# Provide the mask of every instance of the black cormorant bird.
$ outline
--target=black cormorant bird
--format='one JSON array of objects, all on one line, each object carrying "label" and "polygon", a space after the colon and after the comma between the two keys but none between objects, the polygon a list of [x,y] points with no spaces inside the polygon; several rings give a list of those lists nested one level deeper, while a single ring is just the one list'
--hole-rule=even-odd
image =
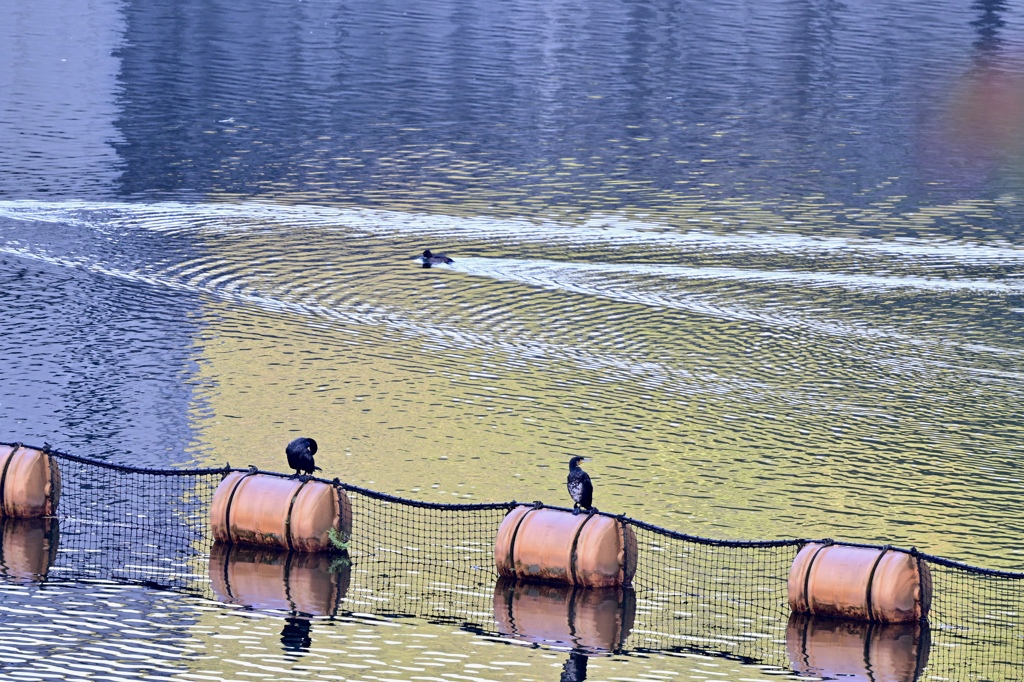
[{"label": "black cormorant bird", "polygon": [[586,458],[579,456],[575,456],[570,460],[567,481],[567,488],[574,503],[573,515],[578,515],[581,507],[585,509],[592,514],[598,510],[592,505],[593,487],[590,477],[578,464]]},{"label": "black cormorant bird", "polygon": [[422,267],[428,268],[435,264],[451,264],[455,261],[443,254],[434,254],[428,249],[423,252],[421,260],[422,260]]},{"label": "black cormorant bird", "polygon": [[311,475],[316,471],[321,471],[320,467],[315,466],[314,459],[314,455],[317,451],[317,444],[314,439],[305,437],[299,437],[290,442],[286,447],[286,451],[289,467],[295,470],[295,476],[305,473]]}]

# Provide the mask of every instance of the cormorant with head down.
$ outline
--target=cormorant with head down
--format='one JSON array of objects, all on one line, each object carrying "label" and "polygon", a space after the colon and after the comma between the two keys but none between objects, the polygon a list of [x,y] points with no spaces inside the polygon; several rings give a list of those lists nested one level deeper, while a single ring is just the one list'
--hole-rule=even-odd
[{"label": "cormorant with head down", "polygon": [[590,515],[598,510],[592,505],[593,486],[589,475],[578,464],[586,458],[579,456],[574,456],[569,462],[569,473],[567,479],[567,488],[574,503],[573,515],[578,515],[581,507],[587,510]]},{"label": "cormorant with head down", "polygon": [[314,439],[306,437],[300,437],[291,441],[286,448],[286,453],[289,467],[296,471],[295,476],[298,476],[303,473],[311,475],[316,471],[321,471],[320,467],[315,466],[313,455],[317,452],[317,444]]}]

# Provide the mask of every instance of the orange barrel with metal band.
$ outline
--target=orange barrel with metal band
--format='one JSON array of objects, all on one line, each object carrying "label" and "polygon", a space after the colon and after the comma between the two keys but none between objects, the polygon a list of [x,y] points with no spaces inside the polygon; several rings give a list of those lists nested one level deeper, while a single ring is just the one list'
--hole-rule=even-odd
[{"label": "orange barrel with metal band", "polygon": [[567,511],[522,505],[515,508],[506,516],[499,528],[495,542],[495,560],[499,576],[522,579],[548,581],[592,587],[610,587],[631,584],[637,565],[637,544],[634,530],[621,519],[597,514],[573,514]]},{"label": "orange barrel with metal band", "polygon": [[56,460],[47,451],[16,445],[0,445],[0,516],[23,518],[53,516],[56,512],[61,490],[61,479]]},{"label": "orange barrel with metal band", "polygon": [[217,542],[281,548],[302,552],[320,552],[334,549],[328,531],[334,529],[347,539],[351,534],[351,506],[347,495],[342,487],[312,480],[268,475],[255,472],[232,472],[223,479],[215,492],[211,508],[211,522],[214,538]]},{"label": "orange barrel with metal band", "polygon": [[856,547],[838,544],[809,543],[799,552],[792,565],[788,579],[788,599],[793,612],[876,622],[907,622],[926,618],[930,609],[932,593],[932,582],[929,568],[923,560],[900,549]]}]

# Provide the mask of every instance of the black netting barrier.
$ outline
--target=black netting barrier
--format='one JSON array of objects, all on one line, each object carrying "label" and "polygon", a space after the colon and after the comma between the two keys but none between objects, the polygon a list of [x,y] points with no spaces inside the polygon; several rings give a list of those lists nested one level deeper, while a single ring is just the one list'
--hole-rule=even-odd
[{"label": "black netting barrier", "polygon": [[[810,619],[790,614],[786,580],[795,556],[809,540],[719,541],[682,534],[619,516],[635,530],[639,562],[632,588],[607,591],[515,584],[497,576],[493,551],[498,528],[516,502],[489,504],[436,504],[404,499],[334,481],[348,495],[352,508],[352,532],[345,555],[306,556],[214,544],[210,527],[210,509],[216,487],[232,469],[146,470],[93,461],[49,450],[59,465],[63,490],[55,519],[42,520],[3,519],[0,571],[10,578],[122,581],[168,588],[253,608],[277,609],[326,617],[364,613],[385,616],[411,616],[452,624],[488,637],[526,639],[535,643],[602,651],[691,653],[732,659],[771,669],[828,677],[838,650],[858,651],[850,667],[863,666],[867,679],[878,679],[887,664],[899,667],[894,679],[1024,680],[1024,572],[988,570],[912,551],[930,567],[934,588],[929,620],[900,626]],[[588,642],[582,626],[560,639],[556,633],[531,634],[528,622],[532,613],[558,613],[561,608],[572,618],[614,616],[615,632]],[[11,558],[18,542],[48,548],[28,568]],[[280,580],[279,597],[253,593],[253,583]],[[302,595],[297,585],[319,581],[312,597]],[[856,675],[858,670],[839,670],[834,675]]]},{"label": "black netting barrier", "polygon": [[[93,461],[58,452],[50,452],[58,462],[62,483],[62,490],[55,524],[44,531],[53,538],[57,553],[48,574],[61,578],[80,579],[97,578],[146,583],[168,588],[191,589],[206,580],[207,571],[202,559],[209,554],[212,541],[209,530],[209,510],[213,495],[226,470],[144,470]],[[29,524],[32,520],[5,519],[5,524]]]}]

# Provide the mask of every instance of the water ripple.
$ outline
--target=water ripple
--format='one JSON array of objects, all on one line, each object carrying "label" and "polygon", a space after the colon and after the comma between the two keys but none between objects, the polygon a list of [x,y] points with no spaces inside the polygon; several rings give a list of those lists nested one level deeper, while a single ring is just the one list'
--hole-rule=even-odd
[{"label": "water ripple", "polygon": [[[316,423],[357,481],[372,486],[378,480],[367,447],[401,458],[407,466],[388,490],[497,499],[564,495],[562,479],[547,469],[581,448],[606,455],[592,474],[607,498],[628,513],[673,526],[698,522],[707,533],[746,537],[763,533],[765,516],[778,536],[848,534],[852,539],[900,541],[959,557],[1001,555],[999,533],[1017,532],[999,510],[1019,487],[1012,474],[1013,406],[1024,393],[1018,341],[1021,249],[1008,245],[921,239],[902,242],[676,227],[605,216],[585,223],[507,220],[269,204],[141,204],[0,202],[0,258],[49,270],[76,287],[81,273],[143,292],[147,297],[201,310],[209,328],[196,334],[203,370],[191,380],[201,400],[217,403],[237,394],[240,404],[199,413],[198,423],[214,429],[219,412],[247,422],[257,439],[287,413]],[[414,258],[426,246],[447,249],[456,260],[451,267],[419,268]],[[946,519],[936,491],[971,511],[971,529]],[[881,513],[895,496],[909,512],[909,524]],[[430,488],[440,460],[456,482]],[[517,461],[509,477],[488,477],[489,467],[505,467]],[[45,326],[46,319],[26,309],[21,319]],[[310,416],[314,403],[326,421]],[[254,442],[252,452],[275,450]]]}]

